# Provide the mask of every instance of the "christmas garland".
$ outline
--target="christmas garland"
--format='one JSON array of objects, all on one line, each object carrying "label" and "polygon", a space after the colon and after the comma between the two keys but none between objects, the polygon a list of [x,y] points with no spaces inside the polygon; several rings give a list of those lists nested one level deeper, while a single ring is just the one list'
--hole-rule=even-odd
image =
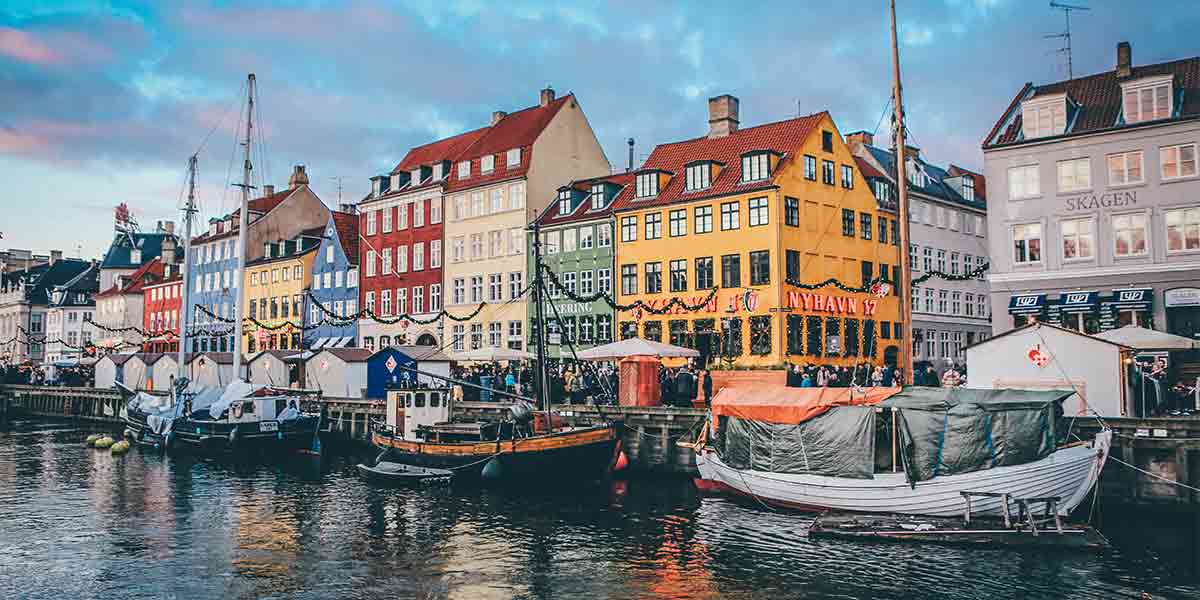
[{"label": "christmas garland", "polygon": [[558,279],[558,275],[547,264],[542,264],[541,268],[552,284],[556,289],[573,302],[584,303],[589,303],[599,300],[604,300],[606,304],[618,312],[631,311],[637,309],[655,315],[662,315],[680,312],[672,309],[678,308],[685,312],[699,312],[709,305],[715,297],[719,288],[714,287],[704,299],[697,303],[689,304],[678,297],[671,298],[666,304],[656,308],[640,299],[628,304],[619,304],[608,294],[604,292],[599,292],[586,296],[580,295],[570,290]]},{"label": "christmas garland", "polygon": [[[309,291],[307,292],[308,297],[321,312],[335,320],[346,321],[343,325],[355,320],[364,318],[380,324],[390,325],[403,321],[424,325],[433,324],[443,317],[456,322],[466,322],[479,315],[488,303],[482,302],[471,312],[463,316],[457,316],[450,313],[444,308],[434,315],[428,318],[419,318],[409,314],[398,315],[394,318],[381,317],[375,314],[372,309],[366,308],[346,317],[342,317],[331,311]],[[527,285],[516,297],[523,297],[531,289]]]}]

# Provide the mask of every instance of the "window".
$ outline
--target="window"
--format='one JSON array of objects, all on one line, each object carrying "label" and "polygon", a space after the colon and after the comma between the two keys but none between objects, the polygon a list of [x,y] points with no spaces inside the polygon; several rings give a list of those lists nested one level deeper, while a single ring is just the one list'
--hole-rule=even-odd
[{"label": "window", "polygon": [[852,167],[848,165],[841,165],[841,178],[842,176],[841,184],[844,189],[853,189],[854,185],[854,172]]},{"label": "window", "polygon": [[457,263],[465,260],[465,240],[463,236],[457,236],[451,240],[452,248],[452,254],[451,261]]},{"label": "window", "polygon": [[606,203],[605,198],[605,184],[593,184],[591,188],[590,194],[591,210],[599,210],[603,208]]},{"label": "window", "polygon": [[607,223],[604,223],[597,226],[598,247],[610,247],[612,244],[612,239],[611,224]]},{"label": "window", "polygon": [[816,174],[816,158],[805,154],[803,158],[804,172],[804,178],[808,180],[815,181],[817,177]]},{"label": "window", "polygon": [[860,213],[860,235],[863,240],[872,240],[872,226],[873,228],[872,216],[868,213]]},{"label": "window", "polygon": [[651,213],[645,215],[645,240],[661,239],[661,213]]},{"label": "window", "polygon": [[695,259],[695,270],[696,290],[710,289],[714,287],[713,257],[700,257]]},{"label": "window", "polygon": [[709,205],[707,206],[702,206],[694,208],[695,228],[695,233],[700,234],[711,232],[713,227],[713,207]]},{"label": "window", "polygon": [[451,303],[457,305],[464,304],[466,300],[465,295],[465,279],[460,277],[461,278],[455,278],[452,283],[452,298]]},{"label": "window", "polygon": [[594,248],[594,229],[591,225],[578,229],[578,246],[580,250],[589,250]]},{"label": "window", "polygon": [[1058,192],[1070,192],[1089,189],[1091,185],[1090,174],[1090,158],[1080,158],[1057,162],[1058,182]]},{"label": "window", "polygon": [[472,303],[478,303],[483,301],[483,275],[477,275],[470,278],[470,297]]},{"label": "window", "polygon": [[501,212],[504,210],[503,195],[503,187],[498,187],[491,190],[490,199],[491,197],[491,202],[490,209],[493,214]]},{"label": "window", "polygon": [[495,164],[495,156],[490,154],[481,157],[480,161],[481,169],[481,173],[485,174],[490,173],[494,170]]},{"label": "window", "polygon": [[442,222],[442,202],[440,198],[435,198],[430,200],[429,211],[429,222],[432,224],[438,224]]},{"label": "window", "polygon": [[470,346],[472,350],[481,348],[483,344],[483,323],[472,323],[470,326]]},{"label": "window", "polygon": [[931,288],[924,288],[924,312],[933,312],[934,308],[934,290]]},{"label": "window", "polygon": [[[567,229],[562,231],[562,252],[576,251],[577,241],[575,229]],[[492,256],[498,256],[502,255],[503,232],[492,232],[493,237],[492,242]]]},{"label": "window", "polygon": [[822,150],[825,152],[833,152],[833,137],[832,132],[828,131],[822,131]]},{"label": "window", "polygon": [[669,266],[670,288],[670,292],[678,292],[687,291],[687,260],[677,259],[670,261]]},{"label": "window", "polygon": [[393,207],[389,206],[382,209],[382,221],[381,225],[382,233],[388,233],[392,232]]},{"label": "window", "polygon": [[1165,211],[1165,219],[1167,239],[1167,252],[1176,252],[1200,250],[1200,208],[1189,208]]},{"label": "window", "polygon": [[1140,150],[1108,155],[1107,160],[1109,176],[1109,185],[1120,185],[1140,183],[1143,181],[1143,154]]},{"label": "window", "polygon": [[637,277],[637,265],[621,265],[621,291],[622,295],[638,294]]},{"label": "window", "polygon": [[1090,217],[1077,219],[1063,220],[1060,225],[1063,243],[1063,257],[1066,261],[1091,259],[1094,257],[1094,240],[1093,221]]},{"label": "window", "polygon": [[798,199],[790,197],[785,197],[785,225],[793,227],[799,227],[800,204]]},{"label": "window", "polygon": [[1172,110],[1172,100],[1170,96],[1171,83],[1167,82],[1159,85],[1147,86],[1124,90],[1123,99],[1124,117],[1125,123],[1130,124],[1152,120],[1169,118]]},{"label": "window", "polygon": [[833,161],[826,160],[822,160],[822,182],[829,185],[834,185],[835,173],[834,165]]},{"label": "window", "polygon": [[1027,166],[1014,167],[1008,168],[1009,200],[1035,197],[1040,195],[1040,191],[1039,170],[1037,165],[1025,165]]},{"label": "window", "polygon": [[520,350],[523,348],[523,323],[519,320],[513,320],[508,322],[508,336],[507,345],[509,349]]},{"label": "window", "polygon": [[842,232],[845,237],[854,237],[855,233],[855,223],[854,219],[855,213],[852,209],[842,208]]},{"label": "window", "polygon": [[364,299],[364,310],[374,313],[375,307],[375,291],[366,291]]},{"label": "window", "polygon": [[1196,144],[1191,144],[1179,145],[1160,148],[1160,158],[1161,178],[1166,180],[1196,176],[1197,171]]},{"label": "window", "polygon": [[466,197],[463,195],[458,195],[454,197],[454,206],[455,210],[454,217],[455,220],[462,220],[470,216],[468,203]]},{"label": "window", "polygon": [[946,313],[947,309],[948,290],[938,290],[938,303],[937,305],[939,313]]},{"label": "window", "polygon": [[1014,247],[1013,261],[1017,264],[1028,264],[1041,262],[1041,240],[1042,236],[1041,225],[1037,223],[1012,226],[1012,232]]},{"label": "window", "polygon": [[598,292],[605,294],[610,294],[612,289],[611,272],[610,268],[601,268],[597,270],[597,274]]},{"label": "window", "polygon": [[750,273],[750,281],[751,285],[766,285],[770,283],[770,271],[769,252],[765,250],[760,251],[753,251],[749,253]]},{"label": "window", "polygon": [[515,255],[524,254],[526,241],[523,229],[518,227],[509,230],[509,253]]},{"label": "window", "polygon": [[514,148],[507,151],[506,156],[506,165],[510,168],[519,165],[521,161],[521,148]]},{"label": "window", "polygon": [[769,221],[768,199],[764,197],[752,198],[748,201],[748,210],[749,226],[753,227],[758,226],[767,225]]},{"label": "window", "polygon": [[[890,203],[891,199],[891,189],[887,182],[880,179],[878,179],[873,182],[874,195],[880,203]],[[915,209],[912,215],[916,214]]]},{"label": "window", "polygon": [[378,211],[372,210],[368,210],[366,213],[366,235],[372,235],[376,234],[376,223]]},{"label": "window", "polygon": [[874,279],[874,266],[872,262],[863,260],[860,266],[861,274],[861,285],[865,287],[872,283]]},{"label": "window", "polygon": [[882,215],[878,217],[878,240],[880,244],[887,244],[888,228],[888,223],[887,218]]},{"label": "window", "polygon": [[685,190],[690,191],[704,189],[710,187],[710,181],[712,168],[711,163],[704,162],[687,166],[685,170],[686,178],[686,185]]},{"label": "window", "polygon": [[686,209],[670,210],[669,217],[669,235],[672,237],[679,237],[687,234],[687,220]]},{"label": "window", "polygon": [[457,175],[459,179],[465,179],[469,178],[471,169],[470,161],[463,161],[458,163],[457,168]]},{"label": "window", "polygon": [[799,280],[801,268],[800,261],[800,251],[789,249],[785,251],[785,276],[787,280],[795,281]]},{"label": "window", "polygon": [[1030,139],[1039,137],[1062,134],[1065,130],[1066,124],[1066,117],[1065,102],[1061,100],[1039,106],[1035,105],[1025,105],[1022,111],[1023,123],[1022,128],[1025,137]]},{"label": "window", "polygon": [[[412,219],[413,223],[412,224],[414,228],[424,226],[425,222],[425,201],[422,199],[418,199],[412,205],[413,216]],[[407,206],[403,210],[404,214],[407,214]]]},{"label": "window", "polygon": [[740,228],[740,202],[729,202],[720,204],[721,218],[721,230],[731,230]]},{"label": "window", "polygon": [[429,285],[429,308],[430,312],[438,312],[442,310],[441,285],[440,283],[435,283]]},{"label": "window", "polygon": [[632,242],[637,240],[637,216],[627,216],[621,218],[621,238],[622,242]]},{"label": "window", "polygon": [[975,200],[975,183],[973,178],[969,175],[963,175],[962,180],[962,195],[965,200],[972,202]]},{"label": "window", "polygon": [[408,269],[408,246],[399,246],[396,250],[397,273],[405,273]]},{"label": "window", "polygon": [[576,273],[574,272],[564,272],[562,278],[563,286],[568,295],[572,295],[577,294]]},{"label": "window", "polygon": [[579,293],[583,295],[590,295],[594,293],[594,272],[591,270],[584,270],[579,272]]},{"label": "window", "polygon": [[452,347],[454,351],[460,352],[464,351],[464,336],[465,326],[461,324],[457,324],[452,327]]},{"label": "window", "polygon": [[[503,276],[499,273],[489,274],[489,302],[499,302],[503,300]],[[574,273],[570,273],[571,277],[571,284],[569,287],[573,292],[574,280]]]},{"label": "window", "polygon": [[770,175],[769,154],[764,152],[751,154],[742,156],[742,182],[749,182],[767,179]]},{"label": "window", "polygon": [[[471,255],[471,260],[477,260],[485,258],[485,252],[482,232],[470,235]],[[552,235],[547,236],[553,238],[552,245],[548,245],[547,252],[552,254],[558,252],[558,236],[557,232],[552,232]]]},{"label": "window", "polygon": [[962,311],[962,293],[959,291],[954,291],[951,295],[951,307],[950,314],[955,315],[960,315]]},{"label": "window", "polygon": [[1132,213],[1134,214],[1112,215],[1112,225],[1114,240],[1114,255],[1118,257],[1138,256],[1146,254],[1147,249],[1146,238],[1146,215],[1142,213]]},{"label": "window", "polygon": [[508,277],[509,289],[509,295],[510,299],[520,298],[524,293],[523,286],[523,273],[518,271],[514,272],[510,272]]},{"label": "window", "polygon": [[509,185],[509,206],[510,210],[514,210],[524,208],[525,204],[525,185],[522,181]]},{"label": "window", "polygon": [[429,262],[430,268],[437,268],[441,267],[441,261],[442,257],[441,255],[442,245],[440,239],[430,240]]},{"label": "window", "polygon": [[662,277],[661,262],[645,263],[645,293],[660,293],[662,290]]},{"label": "window", "polygon": [[735,254],[721,256],[722,270],[722,287],[729,288],[741,287],[740,266],[740,255]]},{"label": "window", "polygon": [[942,249],[937,249],[936,253],[937,265],[937,270],[943,273],[947,272],[946,271],[946,251]]},{"label": "window", "polygon": [[657,196],[658,186],[658,176],[657,172],[637,174],[635,192],[637,198],[645,198]]},{"label": "window", "polygon": [[950,257],[950,275],[958,275],[960,263],[959,262],[960,258],[960,254],[957,252],[951,252]]},{"label": "window", "polygon": [[408,313],[407,296],[407,288],[400,288],[396,290],[396,314],[403,315]]},{"label": "window", "polygon": [[392,263],[391,248],[384,248],[382,251],[381,268],[382,272],[385,276],[392,274]]},{"label": "window", "polygon": [[414,286],[412,289],[412,312],[418,314],[425,312],[424,299],[424,286]]},{"label": "window", "polygon": [[392,315],[391,294],[391,289],[386,289],[381,291],[381,298],[380,309],[382,315]]}]

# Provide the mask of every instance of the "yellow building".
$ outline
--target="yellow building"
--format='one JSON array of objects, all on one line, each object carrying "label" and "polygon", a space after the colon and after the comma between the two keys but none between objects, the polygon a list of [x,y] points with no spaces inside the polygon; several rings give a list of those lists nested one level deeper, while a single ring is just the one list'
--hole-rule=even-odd
[{"label": "yellow building", "polygon": [[[786,363],[852,364],[863,361],[896,363],[900,344],[899,305],[894,286],[877,286],[873,293],[852,290],[883,277],[891,281],[900,273],[894,212],[881,210],[828,112],[742,129],[738,128],[738,99],[727,95],[709,99],[710,131],[705,137],[657,146],[615,205],[616,255],[613,287],[621,305],[643,300],[650,310],[630,309],[617,314],[619,336],[634,335],[698,348],[704,362],[741,366],[776,366]],[[808,289],[803,287],[832,278],[843,285]]]},{"label": "yellow building", "polygon": [[[311,282],[314,259],[322,241],[323,227],[304,231],[293,239],[264,243],[264,257],[247,264],[245,270],[243,305],[244,315],[270,327],[285,323],[304,324],[304,307],[309,304],[306,298]],[[262,329],[248,322],[243,331],[242,352],[250,354],[264,350],[301,348],[302,330],[293,326],[286,326],[280,329]]]}]

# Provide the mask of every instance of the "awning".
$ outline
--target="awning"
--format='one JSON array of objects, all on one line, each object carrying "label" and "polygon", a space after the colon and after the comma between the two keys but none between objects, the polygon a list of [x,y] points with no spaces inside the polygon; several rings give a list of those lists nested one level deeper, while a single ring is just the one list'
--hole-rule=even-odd
[{"label": "awning", "polygon": [[1009,313],[1016,315],[1038,314],[1044,310],[1046,305],[1046,294],[1014,294],[1010,300]]},{"label": "awning", "polygon": [[848,388],[800,388],[777,385],[758,385],[751,387],[738,387],[722,388],[711,403],[714,417],[729,416],[781,424],[798,424],[821,414],[836,406],[876,404],[900,392],[900,387],[876,387],[860,389]]},{"label": "awning", "polygon": [[1134,325],[1128,325],[1120,328],[1103,332],[1095,335],[1096,337],[1141,350],[1190,350],[1196,348],[1196,342],[1192,339],[1168,333],[1145,328]]},{"label": "awning", "polygon": [[1061,312],[1068,313],[1092,312],[1097,310],[1099,294],[1094,291],[1079,291],[1077,292],[1064,292],[1061,297],[1058,305]]},{"label": "awning", "polygon": [[1154,288],[1129,288],[1125,289],[1114,289],[1110,305],[1119,310],[1148,310],[1152,307],[1154,295]]}]

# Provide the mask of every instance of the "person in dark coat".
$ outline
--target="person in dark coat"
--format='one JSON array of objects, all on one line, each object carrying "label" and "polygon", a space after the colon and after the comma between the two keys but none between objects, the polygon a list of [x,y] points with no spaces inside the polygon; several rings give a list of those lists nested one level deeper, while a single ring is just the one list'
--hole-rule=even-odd
[{"label": "person in dark coat", "polygon": [[691,373],[685,368],[680,370],[675,379],[675,400],[678,406],[685,407],[691,407],[695,394],[694,379]]},{"label": "person in dark coat", "polygon": [[710,408],[713,389],[713,381],[711,375],[711,371],[705,370],[703,374],[702,384],[705,406]]}]

